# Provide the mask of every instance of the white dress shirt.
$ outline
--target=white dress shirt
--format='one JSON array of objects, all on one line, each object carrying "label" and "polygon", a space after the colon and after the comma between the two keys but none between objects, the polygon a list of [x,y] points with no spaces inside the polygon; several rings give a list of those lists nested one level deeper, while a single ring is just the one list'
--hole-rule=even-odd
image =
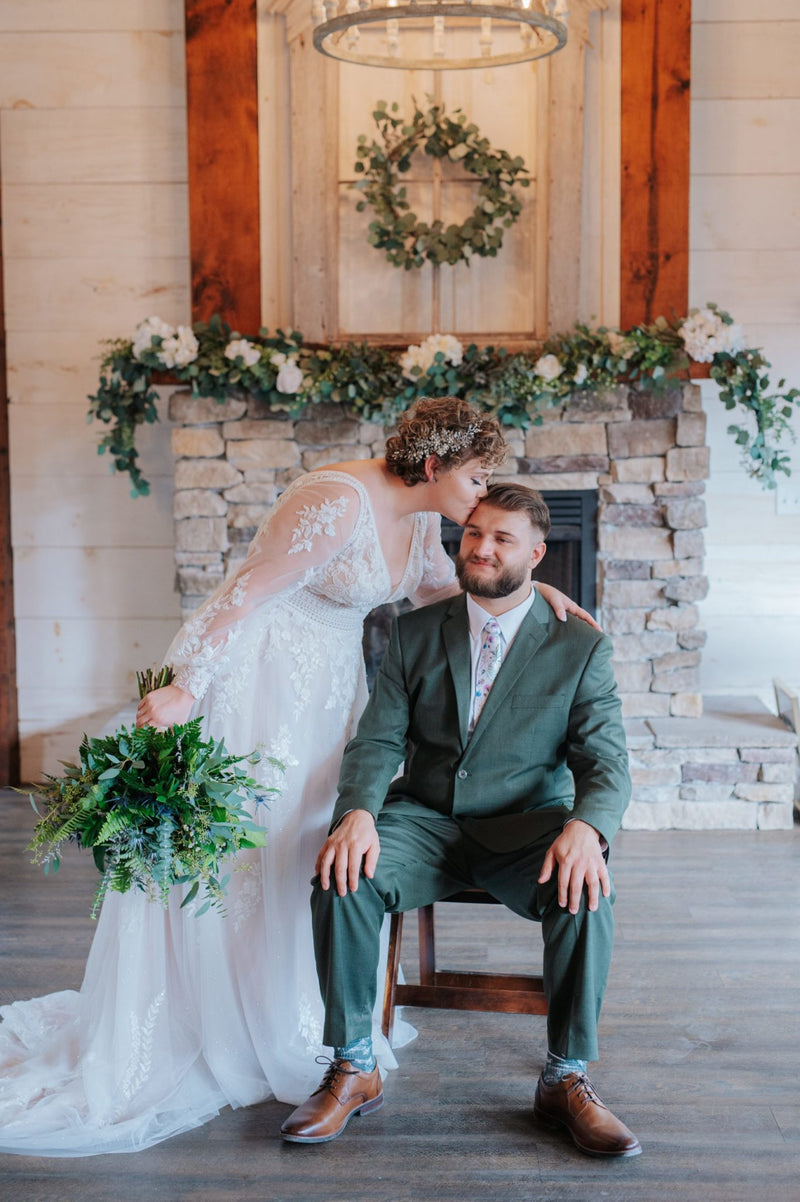
[{"label": "white dress shirt", "polygon": [[467,594],[467,609],[469,624],[471,648],[471,699],[469,719],[470,730],[474,724],[474,715],[477,667],[481,649],[483,628],[488,620],[494,617],[500,629],[501,635],[501,664],[504,659],[519,629],[535,598],[535,591],[532,585],[529,596],[517,606],[500,615],[493,615],[481,606],[471,595]]}]

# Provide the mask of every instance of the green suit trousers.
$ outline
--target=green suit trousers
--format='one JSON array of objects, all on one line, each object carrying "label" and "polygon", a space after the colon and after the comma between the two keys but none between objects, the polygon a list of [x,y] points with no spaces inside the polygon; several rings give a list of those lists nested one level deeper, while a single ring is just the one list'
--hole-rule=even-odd
[{"label": "green suit trousers", "polygon": [[537,884],[546,851],[562,829],[563,811],[555,811],[550,829],[545,818],[535,841],[512,851],[494,852],[470,836],[457,818],[406,801],[394,808],[389,801],[376,818],[381,850],[373,880],[361,875],[357,891],[339,898],[334,886],[325,891],[315,877],[311,901],[317,969],[326,1012],[324,1043],[335,1048],[371,1034],[379,957],[380,932],[386,912],[402,912],[423,906],[470,886],[482,887],[517,914],[541,923],[544,947],[543,979],[548,1003],[548,1048],[561,1057],[597,1060],[597,1024],[609,969],[613,940],[612,898],[601,897],[597,911],[589,912],[585,895],[576,916],[558,906],[556,873],[546,884]]}]

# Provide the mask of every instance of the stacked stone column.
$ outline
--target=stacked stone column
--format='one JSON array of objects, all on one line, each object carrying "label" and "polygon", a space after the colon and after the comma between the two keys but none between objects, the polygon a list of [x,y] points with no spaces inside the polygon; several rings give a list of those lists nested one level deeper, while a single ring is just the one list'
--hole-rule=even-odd
[{"label": "stacked stone column", "polygon": [[301,473],[331,462],[359,459],[382,454],[385,433],[381,424],[358,421],[335,405],[316,405],[298,418],[276,413],[253,399],[230,399],[220,404],[212,399],[193,399],[186,393],[173,394],[168,413],[173,422],[172,445],[176,460],[174,505],[177,585],[185,617],[243,560],[249,543],[281,491]]},{"label": "stacked stone column", "polygon": [[598,488],[598,590],[603,628],[614,637],[617,678],[625,717],[700,716],[699,665],[706,634],[698,629],[699,615],[696,603],[706,595],[708,587],[703,564],[706,515],[703,496],[709,461],[699,387],[687,385],[657,392],[618,389],[579,398],[548,415],[543,426],[530,429],[525,438],[526,455],[517,460],[517,470],[539,488]]}]

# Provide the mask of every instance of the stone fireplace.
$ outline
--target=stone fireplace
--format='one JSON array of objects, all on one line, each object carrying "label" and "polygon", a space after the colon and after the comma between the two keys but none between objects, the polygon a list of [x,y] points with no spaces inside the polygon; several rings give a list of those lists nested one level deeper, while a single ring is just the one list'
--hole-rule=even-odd
[{"label": "stone fireplace", "polygon": [[[620,388],[585,395],[545,413],[542,426],[508,431],[509,457],[497,477],[521,480],[549,494],[591,498],[586,511],[596,523],[595,589],[598,618],[615,645],[615,670],[628,730],[635,798],[625,819],[628,827],[784,827],[792,823],[792,783],[796,738],[768,714],[705,713],[699,686],[699,669],[704,641],[697,605],[709,588],[704,572],[705,482],[710,467],[699,387],[685,383],[659,392]],[[385,432],[381,424],[363,422],[334,405],[315,405],[298,417],[277,414],[253,399],[205,400],[177,392],[170,401],[175,459],[176,570],[184,612],[191,612],[243,558],[250,539],[277,496],[298,474],[326,463],[382,454]],[[574,526],[574,507],[554,505],[556,523],[568,530]]]}]

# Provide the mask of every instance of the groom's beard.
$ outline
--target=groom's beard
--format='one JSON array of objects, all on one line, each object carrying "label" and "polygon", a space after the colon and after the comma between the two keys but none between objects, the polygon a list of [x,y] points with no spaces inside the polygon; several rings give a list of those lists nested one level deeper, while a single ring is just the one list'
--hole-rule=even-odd
[{"label": "groom's beard", "polygon": [[508,596],[530,579],[530,565],[510,566],[504,569],[498,569],[495,576],[481,575],[471,569],[471,560],[459,553],[456,559],[456,571],[459,582],[463,591],[478,597],[497,598]]}]

